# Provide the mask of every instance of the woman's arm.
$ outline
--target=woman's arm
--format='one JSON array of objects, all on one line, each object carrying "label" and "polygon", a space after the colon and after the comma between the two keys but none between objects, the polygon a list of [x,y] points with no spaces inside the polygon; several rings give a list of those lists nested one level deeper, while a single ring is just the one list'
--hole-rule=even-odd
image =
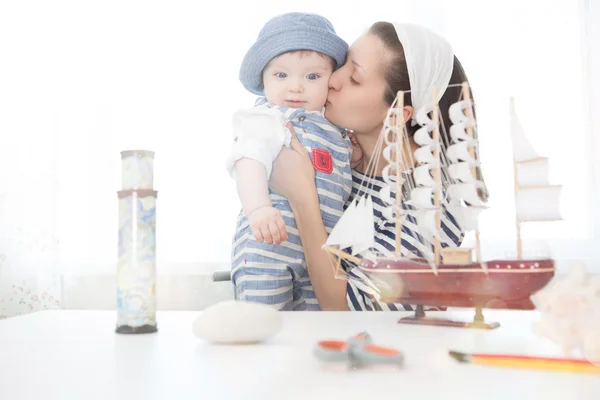
[{"label": "woman's arm", "polygon": [[321,247],[326,243],[327,235],[321,216],[318,200],[315,189],[315,201],[307,200],[298,205],[290,201],[304,250],[310,280],[322,310],[328,311],[349,309],[346,296],[347,284],[345,280],[335,278],[334,271],[335,264],[331,256]]},{"label": "woman's arm", "polygon": [[314,169],[309,155],[292,132],[291,149],[284,147],[275,161],[270,180],[270,186],[274,191],[287,198],[290,203],[297,225],[305,256],[310,279],[321,309],[326,310],[349,310],[346,296],[346,280],[336,279],[334,275],[334,263],[330,256],[322,248],[327,238],[327,233],[321,217],[319,202],[315,182]]}]

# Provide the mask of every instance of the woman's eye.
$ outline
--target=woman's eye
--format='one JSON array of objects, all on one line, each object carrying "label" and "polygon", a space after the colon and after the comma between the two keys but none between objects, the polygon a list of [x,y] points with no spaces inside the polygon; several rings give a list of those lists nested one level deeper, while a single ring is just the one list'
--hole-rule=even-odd
[{"label": "woman's eye", "polygon": [[285,73],[279,72],[275,74],[276,77],[282,79],[286,78],[287,76],[287,74]]},{"label": "woman's eye", "polygon": [[319,75],[317,74],[309,74],[305,77],[310,80],[315,80],[319,78]]},{"label": "woman's eye", "polygon": [[350,78],[350,82],[354,85],[359,85],[359,82],[355,80],[351,75]]}]

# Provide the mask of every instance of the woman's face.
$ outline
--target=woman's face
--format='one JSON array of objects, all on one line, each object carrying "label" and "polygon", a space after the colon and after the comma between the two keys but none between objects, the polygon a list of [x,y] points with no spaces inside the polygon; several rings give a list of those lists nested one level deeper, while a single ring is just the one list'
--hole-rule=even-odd
[{"label": "woman's face", "polygon": [[357,134],[369,134],[374,133],[379,134],[389,106],[384,100],[384,93],[386,86],[384,71],[384,66],[387,59],[383,42],[376,35],[366,34],[360,38],[350,47],[345,64],[331,75],[329,82],[330,87],[325,108],[325,117],[338,126],[352,130]]}]

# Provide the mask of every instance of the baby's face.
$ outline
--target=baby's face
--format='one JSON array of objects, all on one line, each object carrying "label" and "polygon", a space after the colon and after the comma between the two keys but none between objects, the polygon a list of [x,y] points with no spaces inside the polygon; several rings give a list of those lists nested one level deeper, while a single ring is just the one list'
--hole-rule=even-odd
[{"label": "baby's face", "polygon": [[333,62],[331,58],[319,54],[313,51],[298,51],[283,54],[273,59],[265,68],[263,72],[263,79],[266,97],[269,102],[277,105],[297,108],[301,107],[309,111],[318,111],[322,109],[326,101],[328,90],[328,80],[333,71]]}]

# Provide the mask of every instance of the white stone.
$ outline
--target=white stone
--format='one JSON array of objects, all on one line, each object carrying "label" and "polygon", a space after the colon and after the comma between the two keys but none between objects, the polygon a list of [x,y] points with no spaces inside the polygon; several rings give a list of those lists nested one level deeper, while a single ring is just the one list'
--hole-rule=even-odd
[{"label": "white stone", "polygon": [[214,343],[233,344],[256,343],[261,342],[273,336],[279,332],[282,326],[282,320],[279,311],[264,304],[242,301],[228,300],[213,305],[205,309],[193,324],[193,333],[200,338]]}]

